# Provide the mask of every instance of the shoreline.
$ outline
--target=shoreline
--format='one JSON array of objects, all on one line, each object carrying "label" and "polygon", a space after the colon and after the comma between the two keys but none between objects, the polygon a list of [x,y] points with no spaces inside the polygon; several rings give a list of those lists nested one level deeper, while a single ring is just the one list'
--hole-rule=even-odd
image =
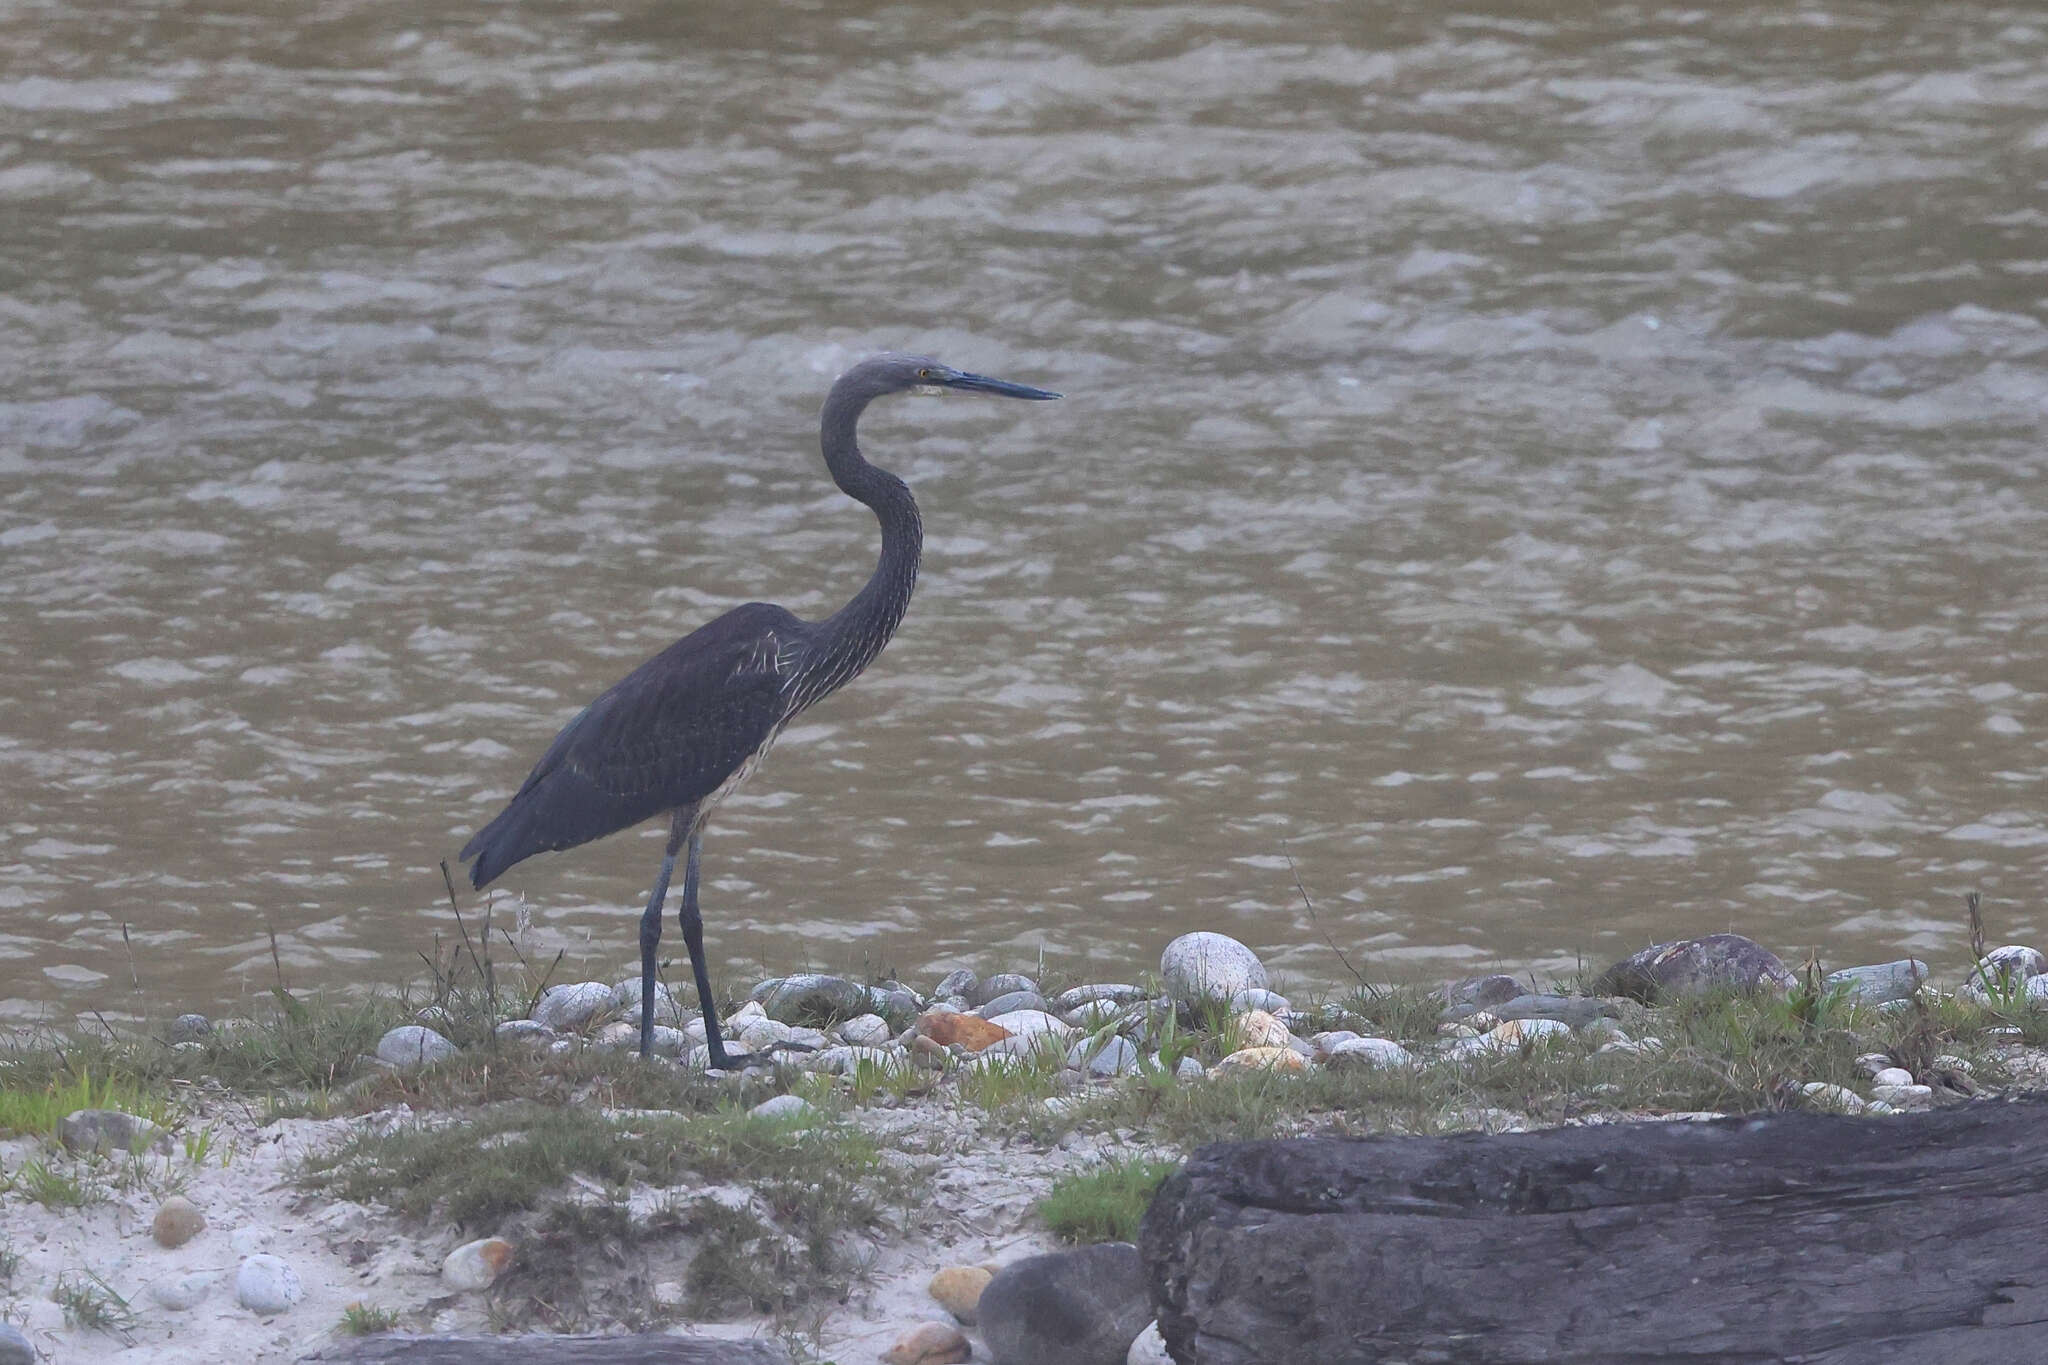
[{"label": "shoreline", "polygon": [[[701,1020],[662,993],[657,1059],[636,1058],[638,982],[559,982],[458,950],[436,967],[426,1003],[399,990],[340,1005],[279,993],[266,1017],[39,1036],[0,1055],[0,1214],[9,1230],[0,1272],[0,1311],[42,1360],[290,1361],[362,1331],[662,1331],[779,1341],[794,1360],[868,1365],[923,1323],[945,1328],[987,1359],[981,1331],[933,1298],[934,1276],[985,1283],[988,1270],[1124,1228],[1148,1187],[1103,1194],[1093,1177],[1164,1171],[1210,1140],[1307,1134],[1506,1132],[1563,1124],[1690,1119],[1788,1106],[1880,1115],[2048,1085],[2048,967],[2030,947],[1989,949],[1965,981],[1937,982],[1914,960],[1802,975],[1737,935],[1677,941],[1638,953],[1568,995],[1494,974],[1423,989],[1366,987],[1301,1006],[1269,989],[1256,954],[1219,934],[1187,934],[1133,981],[1063,983],[961,972],[915,986],[810,974],[764,981],[722,1016],[735,1049],[775,1050],[773,1064],[730,1074],[703,1070]],[[55,1127],[66,1109],[135,1112],[157,1126],[109,1140],[143,1150],[72,1151]],[[268,1313],[244,1306],[250,1263],[294,1282]],[[201,1228],[173,1246],[152,1228],[174,1196],[188,1201]]]}]

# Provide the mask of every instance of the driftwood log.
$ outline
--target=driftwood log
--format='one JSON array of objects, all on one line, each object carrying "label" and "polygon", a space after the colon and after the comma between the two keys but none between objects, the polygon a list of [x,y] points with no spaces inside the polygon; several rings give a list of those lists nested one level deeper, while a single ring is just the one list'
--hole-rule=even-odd
[{"label": "driftwood log", "polygon": [[655,1334],[553,1336],[537,1334],[516,1336],[382,1334],[364,1337],[302,1357],[303,1362],[346,1362],[350,1365],[381,1365],[388,1361],[405,1365],[790,1365],[789,1355],[777,1345],[759,1340],[726,1341]]},{"label": "driftwood log", "polygon": [[2015,1365],[2048,1357],[2048,1095],[1874,1120],[1792,1112],[1715,1121],[1613,1124],[1514,1135],[1281,1141],[1211,1145],[1165,1183],[1145,1217],[1141,1243],[1164,1338],[1180,1365],[1311,1365],[1441,1362],[1475,1365],[1826,1362],[1830,1365]]}]

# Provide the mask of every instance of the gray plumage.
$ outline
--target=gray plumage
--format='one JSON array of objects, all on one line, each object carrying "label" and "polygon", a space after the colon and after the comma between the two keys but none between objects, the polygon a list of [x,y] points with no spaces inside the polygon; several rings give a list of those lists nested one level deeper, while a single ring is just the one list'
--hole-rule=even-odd
[{"label": "gray plumage", "polygon": [[460,855],[477,890],[538,852],[571,848],[665,814],[672,825],[665,859],[642,920],[641,1054],[651,1047],[655,964],[663,904],[678,853],[688,849],[680,923],[691,958],[713,1066],[728,1066],[702,951],[697,896],[702,827],[714,805],[746,776],[793,717],[853,679],[878,655],[899,626],[915,585],[923,531],[915,500],[901,479],[865,461],[855,436],[859,417],[873,398],[925,385],[1029,399],[1056,399],[1059,394],[955,370],[927,357],[888,354],[868,358],[842,375],[828,393],[821,417],[821,443],[827,468],[839,489],[875,511],[883,542],[875,574],[843,608],[821,622],[807,622],[777,605],[749,602],[702,626],[642,664],[587,706],[558,734],[507,806],[465,845]]}]

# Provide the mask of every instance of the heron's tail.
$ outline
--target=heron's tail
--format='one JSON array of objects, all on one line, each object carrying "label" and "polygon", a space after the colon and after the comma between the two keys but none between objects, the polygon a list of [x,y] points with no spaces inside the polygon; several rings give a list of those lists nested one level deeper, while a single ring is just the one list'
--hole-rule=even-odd
[{"label": "heron's tail", "polygon": [[531,814],[516,800],[500,813],[466,843],[458,855],[461,861],[469,865],[469,876],[475,889],[481,890],[508,869],[543,849],[533,837]]}]

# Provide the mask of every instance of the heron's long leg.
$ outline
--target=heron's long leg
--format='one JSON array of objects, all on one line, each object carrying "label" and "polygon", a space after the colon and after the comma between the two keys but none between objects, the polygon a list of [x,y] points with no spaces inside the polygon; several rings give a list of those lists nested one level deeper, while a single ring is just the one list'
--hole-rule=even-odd
[{"label": "heron's long leg", "polygon": [[731,1069],[731,1061],[724,1048],[709,978],[702,940],[702,925],[698,904],[698,891],[701,854],[701,831],[692,831],[689,836],[682,903],[679,915],[681,931],[689,953],[706,1033],[710,1066],[719,1069]]},{"label": "heron's long leg", "polygon": [[656,953],[663,929],[662,910],[686,827],[680,813],[673,824],[664,860],[642,919],[640,929],[642,998],[641,1009],[639,1053],[643,1058],[650,1055],[656,996]]}]

